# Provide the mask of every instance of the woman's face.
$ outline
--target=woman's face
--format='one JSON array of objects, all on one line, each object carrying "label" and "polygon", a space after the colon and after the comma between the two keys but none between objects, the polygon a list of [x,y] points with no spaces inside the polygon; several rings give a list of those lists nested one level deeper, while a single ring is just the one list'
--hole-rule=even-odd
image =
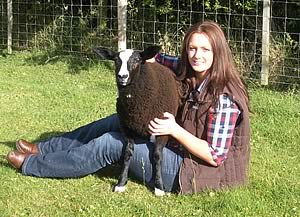
[{"label": "woman's face", "polygon": [[213,55],[212,47],[206,35],[202,33],[193,33],[190,38],[187,49],[188,59],[191,66],[196,73],[206,74],[207,70],[212,66],[214,53]]}]

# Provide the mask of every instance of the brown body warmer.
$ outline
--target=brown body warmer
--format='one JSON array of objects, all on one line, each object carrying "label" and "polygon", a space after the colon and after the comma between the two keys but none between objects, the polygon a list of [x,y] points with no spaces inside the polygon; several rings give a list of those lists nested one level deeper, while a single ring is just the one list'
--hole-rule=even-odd
[{"label": "brown body warmer", "polygon": [[[183,163],[182,163],[179,176],[180,188],[181,193],[193,193],[208,190],[215,190],[223,188],[242,185],[246,183],[248,179],[248,174],[250,155],[250,133],[249,112],[248,107],[244,99],[236,90],[232,85],[228,84],[226,88],[223,90],[223,94],[228,94],[238,106],[241,112],[234,133],[231,146],[228,153],[227,158],[221,166],[214,167],[195,157],[185,151]],[[182,110],[182,126],[191,133],[199,138],[206,140],[206,117],[211,106],[211,96],[206,92],[202,92],[197,98],[197,100],[188,100],[185,104]]]}]

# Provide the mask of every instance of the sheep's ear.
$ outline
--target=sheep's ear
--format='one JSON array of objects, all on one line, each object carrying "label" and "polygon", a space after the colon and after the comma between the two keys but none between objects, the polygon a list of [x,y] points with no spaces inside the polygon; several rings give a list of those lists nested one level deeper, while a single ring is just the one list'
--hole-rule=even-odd
[{"label": "sheep's ear", "polygon": [[96,47],[98,48],[94,48],[93,51],[102,58],[105,59],[110,60],[114,60],[116,56],[117,52],[115,52],[107,48],[101,47]]},{"label": "sheep's ear", "polygon": [[143,61],[153,58],[160,50],[160,47],[158,46],[152,46],[145,49],[145,50],[140,53],[141,57]]}]

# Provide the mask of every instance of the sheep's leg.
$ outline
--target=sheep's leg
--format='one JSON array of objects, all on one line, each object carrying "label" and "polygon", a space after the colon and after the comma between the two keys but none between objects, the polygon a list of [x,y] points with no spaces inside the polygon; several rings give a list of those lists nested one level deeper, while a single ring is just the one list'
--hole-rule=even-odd
[{"label": "sheep's leg", "polygon": [[162,152],[165,145],[164,143],[160,143],[163,141],[158,140],[155,145],[154,152],[155,171],[155,195],[158,196],[164,196],[165,193],[164,190],[162,176],[162,160],[163,154]]},{"label": "sheep's leg", "polygon": [[124,157],[123,161],[123,165],[121,173],[117,184],[114,189],[114,192],[124,192],[126,189],[125,185],[127,184],[128,176],[128,172],[129,168],[130,160],[133,154],[134,148],[134,140],[130,139],[128,139],[128,142],[125,148],[123,156]]}]

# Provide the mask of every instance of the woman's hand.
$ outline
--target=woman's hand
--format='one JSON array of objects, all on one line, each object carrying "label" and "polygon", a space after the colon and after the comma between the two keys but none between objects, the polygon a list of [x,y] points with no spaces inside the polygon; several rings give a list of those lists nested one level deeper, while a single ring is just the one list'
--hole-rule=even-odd
[{"label": "woman's hand", "polygon": [[156,118],[149,123],[148,128],[150,134],[153,135],[169,135],[173,136],[175,133],[179,125],[176,123],[174,115],[168,112],[165,112],[162,119]]},{"label": "woman's hand", "polygon": [[145,62],[151,63],[155,63],[156,61],[154,56],[153,58],[145,60],[147,61]]},{"label": "woman's hand", "polygon": [[149,123],[148,128],[150,134],[155,136],[160,135],[169,135],[176,139],[179,143],[185,147],[185,149],[194,155],[205,161],[209,163],[213,166],[217,166],[216,162],[214,161],[208,144],[207,141],[200,139],[193,135],[176,123],[175,118],[171,113],[165,112],[162,119],[156,118]]}]

